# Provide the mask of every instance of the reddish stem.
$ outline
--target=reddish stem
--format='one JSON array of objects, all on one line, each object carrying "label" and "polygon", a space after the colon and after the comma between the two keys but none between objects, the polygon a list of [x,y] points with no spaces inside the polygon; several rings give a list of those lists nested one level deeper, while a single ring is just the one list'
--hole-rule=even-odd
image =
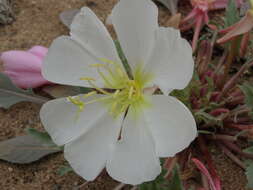
[{"label": "reddish stem", "polygon": [[244,57],[246,53],[249,42],[250,36],[250,32],[248,32],[244,34],[241,42],[240,51],[240,57]]},{"label": "reddish stem", "polygon": [[241,104],[245,103],[244,102],[245,96],[243,95],[235,97],[234,97],[227,101],[226,104],[226,105],[231,106],[235,106]]},{"label": "reddish stem", "polygon": [[231,142],[224,140],[222,140],[223,144],[226,144],[224,145],[233,151],[239,154],[248,158],[253,159],[253,154],[251,154],[244,152],[235,144]]},{"label": "reddish stem", "polygon": [[225,124],[225,128],[226,127],[242,130],[246,130],[253,129],[253,124],[247,125],[232,123],[227,123],[229,124]]},{"label": "reddish stem", "polygon": [[216,187],[221,187],[221,182],[219,177],[216,172],[216,170],[213,163],[212,159],[204,140],[202,136],[200,135],[198,138],[198,143],[202,152],[203,153],[209,169],[210,171],[210,173],[214,180]]},{"label": "reddish stem", "polygon": [[235,156],[231,151],[222,144],[220,143],[218,143],[219,146],[227,156],[239,166],[243,169],[245,169],[245,166],[242,161]]},{"label": "reddish stem", "polygon": [[253,65],[253,62],[251,62],[252,60],[249,62],[244,64],[236,74],[229,80],[228,80],[224,86],[222,91],[219,97],[219,99],[220,101],[222,97],[227,94],[230,89],[232,89],[238,80],[239,78],[244,72],[246,70],[251,66]]},{"label": "reddish stem", "polygon": [[167,170],[166,174],[165,174],[164,178],[169,179],[170,179],[171,175],[171,173],[174,167],[177,162],[177,157],[175,156],[173,157],[171,157],[167,158],[164,164],[164,168],[168,169]]},{"label": "reddish stem", "polygon": [[204,17],[203,19],[203,15],[199,15],[198,17],[197,15],[196,21],[194,34],[192,44],[193,53],[196,49],[196,48],[198,41],[199,36],[203,21]]},{"label": "reddish stem", "polygon": [[236,141],[236,137],[235,136],[227,135],[220,134],[217,134],[213,135],[207,135],[207,139],[208,138],[215,140],[224,140],[233,142]]},{"label": "reddish stem", "polygon": [[222,114],[230,112],[230,110],[225,108],[219,108],[215,109],[208,113],[213,116],[218,116]]}]

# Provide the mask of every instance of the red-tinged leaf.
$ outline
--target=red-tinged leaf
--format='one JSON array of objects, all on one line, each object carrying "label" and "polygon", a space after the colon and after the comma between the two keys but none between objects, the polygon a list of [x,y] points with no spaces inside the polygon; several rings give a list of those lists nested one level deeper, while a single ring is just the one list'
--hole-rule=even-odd
[{"label": "red-tinged leaf", "polygon": [[252,30],[253,26],[253,16],[248,12],[239,22],[225,29],[220,31],[222,33],[228,33],[221,38],[217,40],[217,43],[224,43],[237,36],[247,33],[251,30]]},{"label": "red-tinged leaf", "polygon": [[210,185],[211,190],[221,190],[221,187],[217,185],[216,185],[211,176],[209,172],[205,166],[202,162],[195,158],[192,158],[192,160],[199,170],[207,177],[209,185]]}]

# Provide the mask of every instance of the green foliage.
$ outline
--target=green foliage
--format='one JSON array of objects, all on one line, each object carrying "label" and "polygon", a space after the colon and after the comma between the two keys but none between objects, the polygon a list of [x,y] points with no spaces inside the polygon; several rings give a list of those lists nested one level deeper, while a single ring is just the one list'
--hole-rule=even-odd
[{"label": "green foliage", "polygon": [[114,43],[117,50],[117,52],[122,62],[125,69],[130,77],[134,76],[132,74],[131,67],[130,67],[126,58],[122,49],[119,41],[118,40],[114,40]]},{"label": "green foliage", "polygon": [[228,7],[227,5],[225,16],[225,27],[228,27],[234,24],[240,20],[239,12],[238,12],[236,4],[236,0],[229,0]]},{"label": "green foliage", "polygon": [[8,108],[12,105],[22,101],[28,101],[38,103],[43,103],[48,100],[47,99],[34,95],[35,94],[31,91],[33,90],[24,90],[19,88],[15,86],[12,82],[5,74],[1,73],[0,74],[0,107]]},{"label": "green foliage", "polygon": [[253,109],[253,85],[247,82],[244,83],[244,84],[240,86],[240,88],[243,92],[245,96],[245,102],[248,107],[252,109]]},{"label": "green foliage", "polygon": [[[45,134],[40,134],[32,130],[33,136],[29,135],[15,137],[11,139],[3,141],[0,142],[0,159],[10,162],[15,163],[24,164],[34,162],[47,155],[61,151],[61,148],[55,146],[54,147],[52,142],[47,143],[48,139]],[[39,137],[41,138],[36,138]]]},{"label": "green foliage", "polygon": [[245,174],[247,178],[248,184],[248,186],[247,184],[248,188],[253,188],[253,162],[252,161],[248,161],[244,163],[246,163],[246,169]]},{"label": "green foliage", "polygon": [[244,149],[243,152],[251,154],[253,154],[253,146],[251,146],[249,147]]},{"label": "green foliage", "polygon": [[164,178],[165,173],[166,175],[166,170],[163,170],[161,174],[153,181],[151,182],[147,182],[140,185],[139,186],[139,190],[181,190],[185,189],[183,188],[181,180],[179,174],[179,168],[177,165],[173,170],[171,180],[169,181]]},{"label": "green foliage", "polygon": [[198,124],[199,123],[203,122],[207,124],[212,124],[217,126],[221,126],[222,128],[223,124],[223,120],[222,122],[223,115],[224,114],[222,114],[217,117],[217,116],[215,117],[206,112],[205,113],[205,109],[202,109],[194,113],[195,118]]},{"label": "green foliage", "polygon": [[184,190],[182,183],[180,178],[179,169],[178,165],[174,168],[172,178],[170,181],[167,189],[170,190]]},{"label": "green foliage", "polygon": [[173,90],[170,94],[170,95],[175,97],[182,102],[190,109],[191,109],[191,105],[190,100],[191,91],[193,91],[197,94],[199,94],[200,89],[199,88],[200,80],[198,75],[196,71],[195,73],[194,71],[193,78],[187,87],[181,90]]},{"label": "green foliage", "polygon": [[53,142],[51,138],[48,133],[44,132],[41,132],[33,128],[30,128],[26,129],[27,134],[29,134],[29,135],[34,137],[44,143],[47,143],[49,145],[56,146]]}]

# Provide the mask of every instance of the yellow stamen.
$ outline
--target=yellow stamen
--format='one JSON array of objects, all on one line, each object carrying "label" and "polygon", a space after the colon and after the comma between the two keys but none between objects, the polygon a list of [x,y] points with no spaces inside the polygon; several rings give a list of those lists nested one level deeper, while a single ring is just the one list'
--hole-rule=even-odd
[{"label": "yellow stamen", "polygon": [[109,88],[113,90],[108,91],[105,89],[98,87],[94,82],[96,79],[89,77],[83,77],[79,79],[88,82],[91,87],[95,89],[95,90],[86,94],[81,97],[84,99],[100,93],[106,96],[90,98],[90,100],[85,102],[80,100],[79,97],[68,97],[67,99],[72,103],[78,107],[79,112],[82,111],[87,104],[91,104],[97,102],[104,102],[104,104],[108,106],[109,113],[110,113],[115,117],[127,111],[130,106],[132,106],[136,113],[141,110],[143,106],[149,105],[146,98],[143,93],[143,89],[150,80],[150,75],[146,72],[144,73],[141,65],[134,70],[133,76],[129,77],[122,66],[116,62],[103,58],[99,60],[104,63],[91,64],[90,66],[96,68],[99,76],[102,80],[106,88]]},{"label": "yellow stamen", "polygon": [[128,94],[128,99],[131,99],[133,94],[134,88],[135,87],[131,86]]},{"label": "yellow stamen", "polygon": [[88,93],[83,96],[83,98],[87,98],[96,94],[98,93],[96,91],[92,91]]},{"label": "yellow stamen", "polygon": [[121,90],[116,90],[114,94],[113,93],[113,98],[116,98],[120,91]]},{"label": "yellow stamen", "polygon": [[89,77],[81,77],[80,80],[89,81],[95,81],[96,79]]},{"label": "yellow stamen", "polygon": [[95,67],[105,67],[105,64],[102,64],[98,63],[96,64],[91,64],[88,66]]},{"label": "yellow stamen", "polygon": [[102,62],[110,64],[114,64],[116,63],[112,61],[105,58],[100,58],[99,60]]},{"label": "yellow stamen", "polygon": [[81,101],[79,97],[67,97],[68,102],[69,101],[78,107],[80,112],[83,111],[84,107],[85,107],[85,103]]}]

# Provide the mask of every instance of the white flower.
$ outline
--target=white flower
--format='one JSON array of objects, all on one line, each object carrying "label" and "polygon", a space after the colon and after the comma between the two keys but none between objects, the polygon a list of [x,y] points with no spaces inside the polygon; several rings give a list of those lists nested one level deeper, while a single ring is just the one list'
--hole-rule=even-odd
[{"label": "white flower", "polygon": [[[126,73],[117,54],[113,41],[103,24],[90,9],[84,7],[75,18],[71,26],[71,35],[59,37],[53,42],[43,65],[43,74],[46,79],[56,83],[94,88],[97,90],[87,94],[74,97],[56,99],[44,104],[40,113],[42,122],[57,145],[65,145],[64,154],[66,159],[77,173],[87,180],[94,180],[104,167],[110,176],[119,181],[129,184],[138,184],[155,179],[161,171],[159,157],[167,157],[172,156],[186,148],[195,137],[197,133],[195,121],[190,111],[179,101],[173,97],[165,95],[150,95],[144,93],[150,87],[158,86],[164,94],[168,94],[174,89],[183,89],[191,79],[193,72],[192,50],[187,41],[181,38],[179,31],[171,28],[158,27],[158,9],[151,0],[121,0],[114,8],[112,12],[112,22],[133,74],[133,78],[129,77]],[[110,88],[114,90],[103,90]]]}]

